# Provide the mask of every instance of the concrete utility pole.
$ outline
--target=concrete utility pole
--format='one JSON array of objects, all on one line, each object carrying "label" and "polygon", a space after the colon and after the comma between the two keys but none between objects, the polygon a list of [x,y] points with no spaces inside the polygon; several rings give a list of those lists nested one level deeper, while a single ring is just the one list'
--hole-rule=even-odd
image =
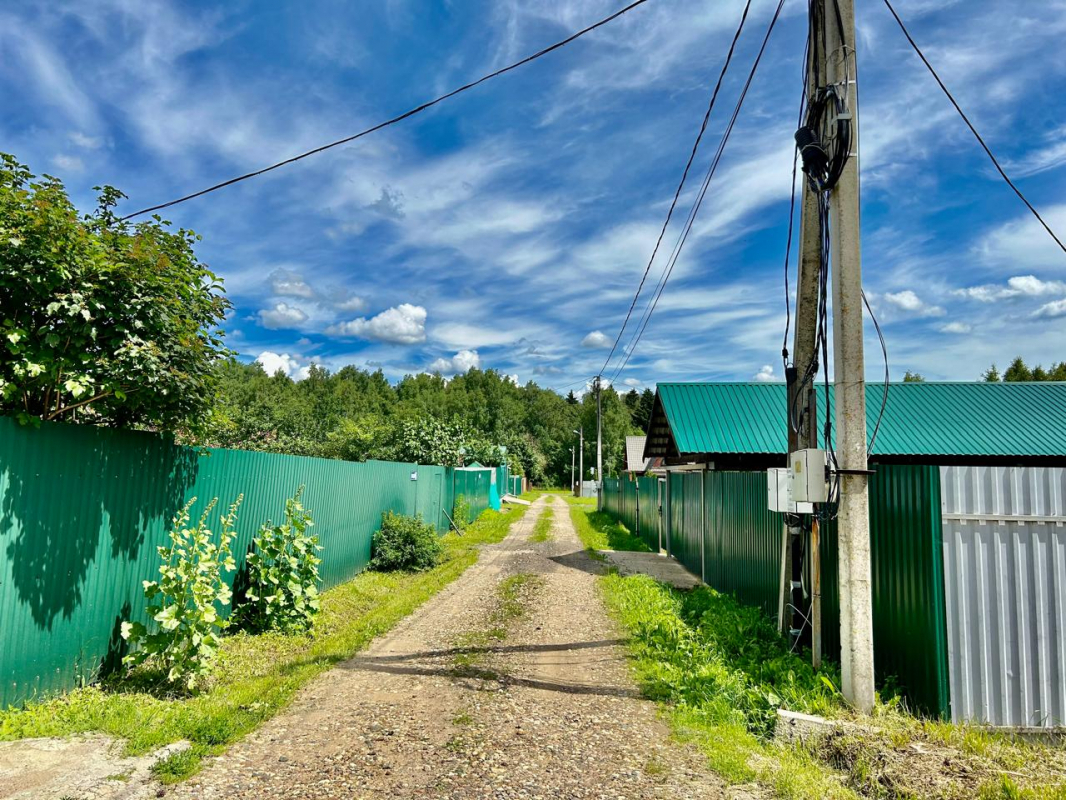
[{"label": "concrete utility pole", "polygon": [[[860,237],[858,100],[855,45],[854,0],[819,0],[824,3],[827,79],[847,92],[854,149],[830,198],[832,240],[831,245],[836,447],[841,479],[838,516],[839,586],[843,695],[857,708],[867,713],[874,705],[874,686],[867,448]],[[843,29],[837,29],[837,8]]]},{"label": "concrete utility pole", "polygon": [[597,463],[596,474],[597,496],[597,509],[602,511],[602,493],[603,485],[602,462],[602,412],[601,389],[601,377],[597,376],[595,380],[595,385],[597,409]]},{"label": "concrete utility pole", "polygon": [[572,462],[571,469],[571,489],[573,492],[574,486],[574,480],[575,464],[576,452],[575,447],[571,447]]}]

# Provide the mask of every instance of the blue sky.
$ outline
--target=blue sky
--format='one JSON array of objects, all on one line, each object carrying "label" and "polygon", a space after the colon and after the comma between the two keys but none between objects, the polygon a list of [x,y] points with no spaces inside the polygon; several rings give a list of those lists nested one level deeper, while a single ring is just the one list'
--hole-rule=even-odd
[{"label": "blue sky", "polygon": [[[311,363],[381,367],[390,378],[434,368],[448,374],[477,365],[564,390],[599,370],[650,253],[743,5],[740,1],[649,0],[644,6],[562,50],[378,134],[167,211],[166,217],[203,235],[199,255],[223,278],[235,307],[227,340],[241,355],[298,375]],[[252,3],[27,2],[0,9],[0,148],[65,181],[79,207],[92,208],[96,184],[111,183],[130,195],[126,211],[163,201],[362,129],[561,38],[623,5],[622,0]],[[1018,355],[1042,363],[1066,359],[1066,259],[1003,183],[909,48],[880,1],[859,2],[864,280],[887,335],[893,378],[911,368],[931,379],[967,380]],[[640,346],[618,380],[621,388],[671,380],[779,378],[784,309],[782,270],[806,3],[789,0],[683,256]],[[1066,231],[1066,2],[1060,0],[898,0],[897,9],[976,125],[1059,235]],[[702,176],[773,9],[770,0],[757,0],[694,173]],[[880,351],[871,337],[867,351],[867,375],[881,375]]]}]

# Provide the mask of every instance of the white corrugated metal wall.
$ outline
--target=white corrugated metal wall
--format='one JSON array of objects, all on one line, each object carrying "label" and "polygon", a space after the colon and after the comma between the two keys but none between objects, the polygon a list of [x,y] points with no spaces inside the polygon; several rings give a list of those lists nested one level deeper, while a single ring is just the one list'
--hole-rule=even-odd
[{"label": "white corrugated metal wall", "polygon": [[986,467],[941,467],[944,565],[952,719],[984,722],[1000,726],[1066,726],[1066,468]]}]

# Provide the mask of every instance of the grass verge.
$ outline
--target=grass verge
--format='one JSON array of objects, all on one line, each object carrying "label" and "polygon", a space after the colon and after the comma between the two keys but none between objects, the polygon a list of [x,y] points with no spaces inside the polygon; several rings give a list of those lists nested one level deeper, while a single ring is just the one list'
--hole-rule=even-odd
[{"label": "grass verge", "polygon": [[581,541],[588,551],[594,555],[599,550],[613,550],[651,552],[650,548],[638,537],[633,534],[622,524],[607,513],[595,510],[596,499],[592,498],[581,498],[567,497],[571,519]]},{"label": "grass verge", "polygon": [[[757,782],[784,798],[957,798],[1059,800],[1066,797],[1066,753],[1063,749],[1017,741],[981,728],[918,719],[901,711],[895,701],[878,705],[873,717],[853,716],[837,691],[838,677],[831,669],[817,674],[804,659],[789,652],[767,619],[755,608],[743,606],[705,586],[684,594],[644,576],[622,577],[611,573],[601,581],[608,608],[629,633],[634,672],[646,695],[663,703],[677,736],[700,746],[714,769],[731,783]],[[842,731],[802,744],[781,743],[772,739],[778,706],[850,722]]]},{"label": "grass verge", "polygon": [[224,639],[212,685],[196,696],[162,697],[138,689],[132,680],[112,682],[77,690],[64,696],[0,712],[0,740],[63,736],[97,730],[126,740],[127,752],[139,755],[183,738],[192,742],[192,748],[157,764],[156,774],[164,782],[178,782],[199,770],[203,757],[220,752],[287,706],[299,689],[317,675],[360,651],[477,562],[479,545],[502,541],[512,524],[524,515],[525,506],[503,513],[487,511],[460,536],[450,533],[443,538],[444,549],[440,563],[431,570],[417,573],[363,572],[352,580],[323,593],[321,611],[311,633],[299,636],[238,634]]},{"label": "grass verge", "polygon": [[536,522],[531,537],[531,541],[541,543],[551,541],[553,537],[551,530],[553,522],[554,512],[551,507],[545,508]]}]

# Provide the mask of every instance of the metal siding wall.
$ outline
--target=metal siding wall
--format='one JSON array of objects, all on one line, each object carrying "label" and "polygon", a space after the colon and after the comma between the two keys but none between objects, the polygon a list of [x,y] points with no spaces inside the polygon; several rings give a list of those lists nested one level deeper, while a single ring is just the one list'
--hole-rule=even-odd
[{"label": "metal siding wall", "polygon": [[[213,448],[204,452],[177,446],[156,435],[47,423],[34,430],[0,417],[0,707],[38,695],[69,689],[96,676],[102,664],[117,665],[120,623],[126,619],[145,620],[141,581],[157,577],[159,563],[156,547],[166,544],[172,518],[190,498],[198,498],[190,512],[195,520],[213,497],[219,501],[209,521],[214,530],[220,513],[243,492],[233,549],[241,563],[261,523],[283,519],[285,499],[305,484],[304,502],[313,515],[323,549],[321,571],[323,589],[343,582],[365,568],[383,510],[427,514],[435,503],[437,475],[448,486],[450,469],[385,462],[359,463]],[[442,530],[446,520],[434,520]],[[409,478],[417,469],[419,481]]]},{"label": "metal siding wall", "polygon": [[[943,544],[947,598],[947,632],[953,719],[1014,726],[1066,726],[1066,469],[1026,467],[946,467],[941,470],[943,493]],[[1050,521],[1020,520],[1012,517],[1046,517]],[[976,514],[986,519],[964,517]]]}]

